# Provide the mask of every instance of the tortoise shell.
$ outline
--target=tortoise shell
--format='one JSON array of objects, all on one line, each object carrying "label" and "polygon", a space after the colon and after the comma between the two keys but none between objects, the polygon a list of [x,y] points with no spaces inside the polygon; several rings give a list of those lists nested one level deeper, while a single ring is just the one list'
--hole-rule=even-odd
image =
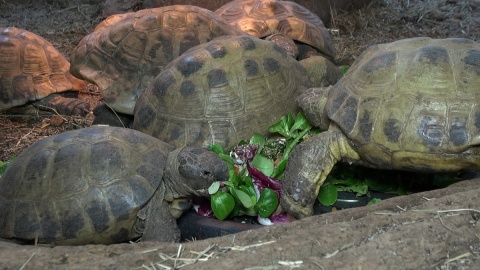
[{"label": "tortoise shell", "polygon": [[0,110],[5,110],[44,98],[54,93],[72,90],[78,91],[86,88],[86,82],[78,79],[71,75],[69,71],[70,64],[67,60],[51,43],[39,36],[31,32],[13,27],[0,28]]},{"label": "tortoise shell", "polygon": [[[391,43],[372,46],[361,55],[343,78],[330,90],[326,107],[327,116],[339,126],[345,135],[352,141],[352,145],[362,157],[363,162],[373,167],[405,169],[422,169],[447,170],[466,169],[479,163],[480,149],[476,147],[480,142],[480,63],[480,44],[466,39],[454,38],[446,39],[412,38]],[[455,162],[437,162],[441,160],[454,160],[449,158],[455,158]]]},{"label": "tortoise shell", "polygon": [[213,12],[199,7],[183,5],[175,5],[110,16],[96,27],[92,33],[83,38],[74,51],[71,57],[71,71],[74,75],[96,84],[104,96],[104,101],[116,111],[128,114],[133,114],[134,105],[137,98],[151,80],[169,63],[188,49],[196,45],[207,42],[215,37],[225,35],[240,35],[240,31],[229,25]]},{"label": "tortoise shell", "polygon": [[288,56],[286,52],[275,43],[246,35],[219,37],[207,43],[194,47],[168,65],[151,83],[136,104],[133,128],[158,138],[176,146],[189,145],[201,146],[218,143],[229,147],[243,139],[249,139],[255,132],[266,134],[269,126],[287,113],[299,111],[295,99],[299,93],[309,85],[307,72],[299,62]]},{"label": "tortoise shell", "polygon": [[71,245],[75,244],[98,243],[106,244],[125,241],[139,236],[132,228],[136,220],[137,213],[150,199],[161,183],[168,155],[174,147],[135,130],[110,127],[92,127],[63,133],[48,137],[33,144],[12,162],[0,180],[0,238],[36,239],[40,242]]},{"label": "tortoise shell", "polygon": [[230,24],[235,26],[244,32],[253,36],[261,38],[278,33],[285,35],[292,39],[312,46],[332,60],[334,56],[334,48],[328,31],[319,17],[304,7],[294,2],[288,1],[266,0],[237,0],[229,2],[214,12]]}]

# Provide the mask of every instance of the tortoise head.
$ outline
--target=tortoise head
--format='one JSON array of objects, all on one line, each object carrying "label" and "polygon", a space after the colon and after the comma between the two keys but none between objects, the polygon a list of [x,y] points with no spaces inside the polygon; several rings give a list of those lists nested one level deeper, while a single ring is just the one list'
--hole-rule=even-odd
[{"label": "tortoise head", "polygon": [[318,127],[323,130],[327,130],[331,122],[326,112],[325,108],[328,98],[328,94],[331,87],[321,87],[319,88],[311,88],[303,92],[297,99],[299,105],[304,113],[306,117],[314,126]]},{"label": "tortoise head", "polygon": [[208,189],[213,182],[218,181],[223,181],[229,179],[229,174],[227,164],[214,153],[206,148],[188,147],[189,146],[176,149],[170,153],[164,175],[164,179],[167,190],[171,191],[166,198],[168,200],[181,197],[189,197],[193,195],[202,196],[208,196]]}]

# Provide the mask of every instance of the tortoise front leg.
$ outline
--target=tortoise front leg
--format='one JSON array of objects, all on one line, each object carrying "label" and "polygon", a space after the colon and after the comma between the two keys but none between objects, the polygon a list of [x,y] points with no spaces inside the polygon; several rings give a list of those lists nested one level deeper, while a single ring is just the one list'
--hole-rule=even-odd
[{"label": "tortoise front leg", "polygon": [[313,215],[313,205],[321,186],[332,169],[335,164],[342,159],[356,160],[360,159],[359,155],[352,149],[343,133],[335,126],[332,126],[329,130],[321,133],[314,137],[296,146],[292,152],[285,171],[285,179],[282,189],[281,206],[284,211],[298,219]]},{"label": "tortoise front leg", "polygon": [[142,235],[141,241],[180,242],[180,230],[177,225],[176,218],[172,215],[169,202],[165,200],[165,183],[162,182],[145,207],[138,212],[137,216],[137,220],[134,226],[132,233]]}]

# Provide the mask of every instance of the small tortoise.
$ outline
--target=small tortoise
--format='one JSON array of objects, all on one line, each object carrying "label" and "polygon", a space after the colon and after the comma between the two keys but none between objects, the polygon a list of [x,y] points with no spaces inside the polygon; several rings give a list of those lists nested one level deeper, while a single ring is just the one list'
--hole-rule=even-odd
[{"label": "small tortoise", "polygon": [[[320,52],[330,60],[334,59],[334,48],[328,31],[319,17],[304,7],[294,2],[289,1],[267,0],[234,0],[214,11],[228,23],[235,26],[246,33],[256,37],[261,38],[276,34],[282,34],[294,40],[311,46]],[[309,54],[306,51],[302,54]],[[299,48],[306,48],[302,46]],[[301,56],[300,59],[305,58]]]},{"label": "small tortoise", "polygon": [[51,243],[61,245],[106,244],[122,242],[140,237],[144,240],[177,241],[180,236],[175,219],[178,215],[179,210],[186,210],[179,205],[179,209],[171,209],[171,202],[195,195],[208,195],[207,189],[215,180],[228,179],[228,169],[218,156],[205,148],[177,148],[135,130],[115,127],[98,126],[63,133],[46,138],[33,144],[16,158],[8,167],[0,181],[0,237],[27,241],[36,240],[40,243]]},{"label": "small tortoise", "polygon": [[76,98],[67,98],[54,93],[70,91],[80,91],[86,88],[86,82],[76,78],[69,73],[70,64],[67,60],[51,43],[39,36],[28,31],[12,27],[0,28],[0,111],[6,110],[32,102],[40,108],[43,106],[55,108],[60,114],[86,114],[89,110],[88,104]]},{"label": "small tortoise", "polygon": [[312,214],[312,207],[319,189],[336,162],[341,161],[351,162],[374,168],[425,171],[445,171],[476,170],[480,169],[480,65],[480,44],[470,40],[457,38],[446,39],[412,38],[391,43],[372,46],[361,55],[343,78],[334,86],[329,89],[316,88],[308,91],[299,98],[299,103],[309,120],[315,125],[328,130],[298,145],[293,151],[286,169],[281,202],[282,208],[295,217],[301,218]]},{"label": "small tortoise", "polygon": [[247,139],[255,133],[267,133],[268,127],[286,113],[298,111],[298,106],[295,101],[296,97],[310,85],[305,68],[276,44],[247,35],[219,37],[207,43],[194,47],[172,62],[153,80],[145,92],[141,95],[136,104],[133,128],[177,146],[194,145],[198,146],[219,143],[226,147],[237,143],[243,139]]},{"label": "small tortoise", "polygon": [[202,43],[207,42],[218,36],[227,35],[241,35],[241,31],[229,25],[222,19],[211,11],[199,7],[183,5],[175,5],[110,16],[96,27],[93,32],[82,39],[71,56],[71,71],[74,75],[96,84],[102,93],[104,100],[111,108],[120,113],[133,114],[135,101],[151,80],[169,63],[188,49]]}]

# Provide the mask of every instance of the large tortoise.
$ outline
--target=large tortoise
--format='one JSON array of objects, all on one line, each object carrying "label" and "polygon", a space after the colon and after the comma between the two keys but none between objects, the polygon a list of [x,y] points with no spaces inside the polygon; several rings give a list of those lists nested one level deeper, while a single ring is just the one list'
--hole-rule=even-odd
[{"label": "large tortoise", "polygon": [[63,133],[46,138],[33,144],[23,152],[10,164],[0,180],[0,238],[13,238],[26,241],[61,245],[106,244],[122,242],[140,237],[144,240],[177,241],[180,236],[175,219],[186,204],[178,204],[179,209],[171,207],[171,202],[196,195],[208,195],[207,188],[215,181],[228,179],[228,169],[218,156],[205,148],[177,148],[135,130],[115,127],[98,126]]},{"label": "large tortoise", "polygon": [[40,108],[43,106],[55,108],[59,113],[66,114],[86,114],[89,110],[89,106],[84,102],[75,98],[69,98],[58,95],[56,93],[71,91],[83,91],[87,86],[86,82],[76,78],[70,74],[69,70],[70,64],[67,60],[51,43],[39,36],[31,32],[13,27],[0,28],[0,111],[6,110],[32,102]]},{"label": "large tortoise", "polygon": [[257,133],[267,133],[268,127],[286,113],[299,111],[295,98],[310,85],[306,70],[298,61],[287,55],[286,51],[274,43],[246,35],[219,37],[207,43],[194,47],[172,62],[155,78],[138,100],[135,109],[133,128],[177,146],[188,145],[205,145],[219,143],[225,146],[230,146]]},{"label": "large tortoise", "polygon": [[281,202],[282,208],[295,217],[301,218],[312,214],[312,206],[320,187],[336,162],[343,160],[375,168],[426,171],[441,171],[480,170],[480,76],[480,44],[470,40],[457,38],[446,39],[412,38],[391,43],[372,46],[361,55],[343,78],[334,86],[329,89],[312,89],[299,98],[299,103],[309,120],[326,131],[298,145],[293,151],[286,169]]},{"label": "large tortoise", "polygon": [[[246,33],[259,38],[264,38],[271,35],[280,34],[299,42],[309,45],[317,50],[331,61],[334,57],[334,48],[328,31],[319,17],[304,7],[294,2],[289,1],[269,0],[234,0],[224,5],[214,12],[223,18],[228,23],[236,27]],[[300,59],[306,58],[301,55]]]},{"label": "large tortoise", "polygon": [[117,112],[128,114],[133,114],[135,101],[151,80],[169,63],[188,49],[202,43],[207,42],[218,36],[227,35],[239,35],[243,33],[230,25],[211,11],[199,7],[184,5],[175,5],[110,16],[98,25],[93,32],[82,39],[71,56],[71,72],[76,76],[98,85],[106,103]]}]

